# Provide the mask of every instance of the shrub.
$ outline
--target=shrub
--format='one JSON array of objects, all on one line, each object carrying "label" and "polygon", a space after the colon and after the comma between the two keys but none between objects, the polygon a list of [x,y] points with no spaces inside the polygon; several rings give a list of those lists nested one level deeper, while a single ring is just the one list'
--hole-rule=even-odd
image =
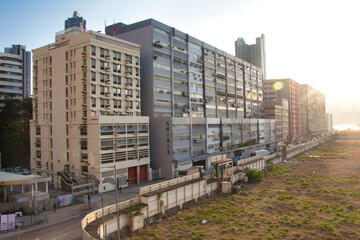
[{"label": "shrub", "polygon": [[254,169],[245,168],[244,173],[245,171],[246,176],[248,177],[248,181],[251,182],[259,182],[263,180],[264,180],[264,173],[261,171]]}]

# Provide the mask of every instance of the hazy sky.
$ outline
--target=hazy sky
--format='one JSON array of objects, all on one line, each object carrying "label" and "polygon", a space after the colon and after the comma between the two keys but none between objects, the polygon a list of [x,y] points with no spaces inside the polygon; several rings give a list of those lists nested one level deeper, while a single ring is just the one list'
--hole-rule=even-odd
[{"label": "hazy sky", "polygon": [[118,22],[131,23],[152,18],[178,29],[229,53],[234,54],[234,42],[239,36],[244,37],[247,43],[254,43],[256,38],[264,32],[266,41],[267,73],[267,78],[291,78],[300,83],[307,83],[325,94],[330,112],[339,99],[360,100],[360,80],[357,71],[359,63],[360,46],[357,42],[360,38],[360,1],[354,0],[341,0],[336,1],[326,0],[219,0],[165,0],[161,1],[153,0],[115,0],[105,0],[101,1],[83,0],[62,1],[48,0],[37,1],[33,0],[0,0],[0,52],[5,47],[15,43],[26,45],[28,49],[33,49],[53,42],[56,32],[64,29],[64,20],[71,16],[76,9],[87,21],[87,29],[104,31],[104,21],[111,25],[114,20]]}]

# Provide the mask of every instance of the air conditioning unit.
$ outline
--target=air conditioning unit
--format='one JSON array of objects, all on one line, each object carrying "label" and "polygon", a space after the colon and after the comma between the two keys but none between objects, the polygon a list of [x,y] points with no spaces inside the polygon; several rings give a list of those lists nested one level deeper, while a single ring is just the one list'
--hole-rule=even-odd
[{"label": "air conditioning unit", "polygon": [[82,69],[84,70],[87,69],[87,65],[82,65]]}]

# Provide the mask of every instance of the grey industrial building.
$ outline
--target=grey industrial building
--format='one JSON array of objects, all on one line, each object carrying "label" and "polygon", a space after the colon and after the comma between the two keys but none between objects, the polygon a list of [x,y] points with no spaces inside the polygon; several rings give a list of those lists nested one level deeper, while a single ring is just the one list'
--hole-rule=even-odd
[{"label": "grey industrial building", "polygon": [[244,149],[244,143],[253,142],[257,147],[274,146],[275,142],[275,120],[261,119],[263,115],[263,73],[261,69],[255,66],[178,30],[152,19],[142,21],[128,25],[120,23],[106,27],[106,34],[140,44],[141,82],[142,115],[150,116],[150,136],[152,169],[161,169],[163,178],[172,178],[178,176],[178,171],[187,169],[195,165],[202,165],[206,168],[210,168],[210,157],[225,154],[246,157],[250,155],[249,149]]}]

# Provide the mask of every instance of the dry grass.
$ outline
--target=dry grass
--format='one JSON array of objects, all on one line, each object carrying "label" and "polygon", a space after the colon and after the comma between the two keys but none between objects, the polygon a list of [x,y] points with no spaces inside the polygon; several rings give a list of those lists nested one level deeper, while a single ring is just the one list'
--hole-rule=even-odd
[{"label": "dry grass", "polygon": [[[151,225],[128,237],[125,239],[360,239],[360,196],[359,187],[360,179],[358,175],[360,168],[359,154],[360,150],[360,140],[333,140],[307,153],[304,153],[293,159],[291,163],[281,165],[268,174],[263,182],[249,185],[246,192],[233,195],[212,196],[201,200],[194,206],[181,212],[169,219],[163,219],[160,223]],[[309,157],[315,153],[322,156],[317,158]],[[207,220],[206,224],[200,223],[203,219]]]}]

